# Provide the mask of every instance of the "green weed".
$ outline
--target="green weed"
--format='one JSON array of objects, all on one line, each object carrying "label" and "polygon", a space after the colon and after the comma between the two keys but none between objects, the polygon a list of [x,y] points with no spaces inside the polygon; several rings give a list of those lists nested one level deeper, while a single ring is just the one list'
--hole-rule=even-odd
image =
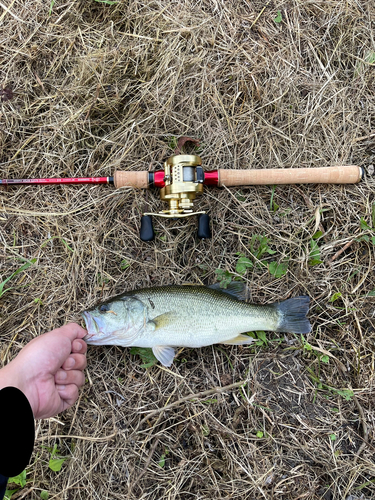
[{"label": "green weed", "polygon": [[[278,278],[279,278],[286,274],[288,269],[288,261],[286,260],[279,262],[275,261],[269,262],[267,260],[267,255],[273,255],[277,252],[271,249],[268,237],[257,235],[253,235],[249,244],[250,256],[247,256],[243,253],[237,252],[238,259],[236,263],[235,272],[241,276],[245,275],[248,269],[252,269],[255,267],[267,267],[270,274]],[[215,272],[217,280],[222,288],[226,289],[229,284],[233,281],[240,278],[236,277],[235,274],[227,270],[220,269],[216,269]]]},{"label": "green weed", "polygon": [[12,287],[5,289],[4,288],[7,282],[14,278],[15,276],[29,268],[29,267],[35,263],[37,259],[35,258],[29,261],[25,262],[22,266],[2,282],[0,284],[0,298],[8,291],[14,288],[15,287]]},{"label": "green weed", "polygon": [[127,269],[129,266],[130,268],[130,263],[128,263],[126,259],[123,259],[120,264],[120,269],[123,271]]},{"label": "green weed", "polygon": [[342,296],[341,292],[337,292],[335,293],[330,297],[329,302],[333,302],[332,303],[336,301],[337,300],[342,297]]},{"label": "green weed", "polygon": [[270,202],[270,209],[272,212],[276,212],[279,208],[279,205],[276,204],[274,200],[274,195],[276,187],[275,185],[273,186],[272,187]]},{"label": "green weed", "polygon": [[110,5],[115,5],[120,2],[117,1],[109,0],[94,0],[99,3],[104,3]]},{"label": "green weed", "polygon": [[288,262],[285,261],[280,263],[279,263],[275,261],[268,264],[268,269],[270,273],[271,274],[277,278],[279,278],[286,274],[288,269]]},{"label": "green weed", "polygon": [[249,245],[250,251],[256,260],[260,262],[261,265],[266,266],[261,260],[266,254],[271,255],[275,255],[276,251],[271,249],[269,245],[269,239],[265,236],[257,235],[253,235],[250,241]]},{"label": "green weed", "polygon": [[309,373],[310,378],[314,381],[318,390],[323,390],[328,391],[333,395],[339,396],[343,397],[346,401],[350,401],[353,398],[354,394],[352,390],[348,389],[338,389],[328,385],[321,382],[320,378],[317,377],[313,371],[313,370],[308,367],[307,366],[307,370]]},{"label": "green weed", "polygon": [[133,355],[137,355],[141,357],[143,364],[140,366],[143,368],[149,368],[155,365],[158,361],[156,357],[154,355],[151,348],[136,347],[132,347],[129,352]]},{"label": "green weed", "polygon": [[50,5],[49,12],[49,16],[51,16],[53,8],[54,5],[56,0],[51,0]]},{"label": "green weed", "polygon": [[172,150],[176,150],[178,141],[176,136],[172,136],[167,138],[169,148]]},{"label": "green weed", "polygon": [[210,430],[207,424],[204,424],[200,427],[202,427],[202,430],[203,436],[207,437],[210,433]]},{"label": "green weed", "polygon": [[56,443],[53,448],[47,448],[47,449],[51,454],[48,465],[51,470],[55,472],[59,472],[61,470],[63,463],[70,457],[61,457],[60,452],[57,447]]},{"label": "green weed", "polygon": [[274,22],[277,23],[281,23],[282,21],[282,15],[280,10],[277,11],[277,15],[274,19]]},{"label": "green weed", "polygon": [[372,207],[371,222],[372,220],[372,227],[366,222],[364,218],[361,217],[360,222],[360,228],[362,231],[366,231],[367,234],[365,234],[355,240],[358,241],[364,241],[368,243],[371,242],[375,247],[375,204],[373,204]]},{"label": "green weed", "polygon": [[26,470],[24,470],[18,475],[14,477],[9,478],[8,483],[9,484],[15,484],[20,486],[20,488],[12,489],[13,490],[7,489],[5,492],[5,500],[10,500],[13,494],[15,494],[17,491],[25,486],[27,481],[26,478]]},{"label": "green weed", "polygon": [[236,264],[236,269],[235,267],[236,273],[237,273],[241,275],[245,274],[247,269],[250,268],[250,270],[254,266],[252,261],[243,254],[241,253],[237,253],[238,256],[239,254],[239,258]]},{"label": "green weed", "polygon": [[232,282],[232,278],[234,277],[234,274],[229,272],[230,271],[220,269],[216,269],[215,272],[217,280],[220,284],[220,288],[226,289],[228,285]]},{"label": "green weed", "polygon": [[158,464],[161,468],[163,468],[165,464],[166,457],[169,453],[169,451],[166,447],[165,450],[163,454],[160,457]]},{"label": "green weed", "polygon": [[320,264],[323,262],[321,259],[320,249],[316,240],[311,238],[310,243],[310,248],[308,260],[308,265],[312,267],[313,266]]},{"label": "green weed", "polygon": [[57,239],[61,240],[61,241],[67,249],[73,253],[74,253],[74,251],[69,245],[62,237],[58,236],[54,236],[50,238],[49,238],[44,242],[41,244],[40,248],[42,248],[46,246],[49,242],[55,239]]}]

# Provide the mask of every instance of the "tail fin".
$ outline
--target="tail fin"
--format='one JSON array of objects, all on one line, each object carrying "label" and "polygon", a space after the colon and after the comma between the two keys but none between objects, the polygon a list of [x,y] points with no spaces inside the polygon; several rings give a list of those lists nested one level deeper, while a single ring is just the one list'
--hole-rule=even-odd
[{"label": "tail fin", "polygon": [[304,334],[311,332],[311,326],[309,321],[306,317],[309,310],[309,303],[310,299],[309,296],[300,296],[294,298],[288,299],[282,302],[275,304],[274,305],[278,312],[280,320],[277,329],[278,332],[282,332]]}]

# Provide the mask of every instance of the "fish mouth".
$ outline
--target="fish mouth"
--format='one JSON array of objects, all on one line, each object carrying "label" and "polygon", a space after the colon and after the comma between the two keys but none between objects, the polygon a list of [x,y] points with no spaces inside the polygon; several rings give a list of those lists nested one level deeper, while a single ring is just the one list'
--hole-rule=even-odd
[{"label": "fish mouth", "polygon": [[85,341],[88,342],[95,340],[96,334],[100,333],[98,327],[97,323],[96,323],[94,318],[86,311],[82,313],[82,316],[85,322],[86,328],[88,333],[84,338]]}]

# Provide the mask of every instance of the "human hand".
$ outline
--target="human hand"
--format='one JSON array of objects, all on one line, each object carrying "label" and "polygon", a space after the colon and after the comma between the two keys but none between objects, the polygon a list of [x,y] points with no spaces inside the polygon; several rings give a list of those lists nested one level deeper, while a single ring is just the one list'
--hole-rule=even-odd
[{"label": "human hand", "polygon": [[84,370],[87,364],[86,359],[87,344],[81,339],[88,333],[76,323],[70,323],[62,327],[37,337],[27,344],[10,363],[0,370],[0,388],[8,386],[16,387],[24,393],[29,400],[35,419],[48,418],[57,414],[73,405],[78,398],[78,390],[84,383]]}]

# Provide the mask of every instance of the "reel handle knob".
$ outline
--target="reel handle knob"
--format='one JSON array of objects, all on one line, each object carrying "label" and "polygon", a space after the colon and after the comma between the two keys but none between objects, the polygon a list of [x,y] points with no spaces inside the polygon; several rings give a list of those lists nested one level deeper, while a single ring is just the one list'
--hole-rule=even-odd
[{"label": "reel handle knob", "polygon": [[198,232],[197,234],[198,238],[202,239],[207,238],[211,238],[210,221],[210,216],[206,214],[202,214],[198,216]]},{"label": "reel handle knob", "polygon": [[149,215],[143,215],[141,218],[140,239],[145,242],[154,240],[155,236],[152,223],[152,217]]}]

